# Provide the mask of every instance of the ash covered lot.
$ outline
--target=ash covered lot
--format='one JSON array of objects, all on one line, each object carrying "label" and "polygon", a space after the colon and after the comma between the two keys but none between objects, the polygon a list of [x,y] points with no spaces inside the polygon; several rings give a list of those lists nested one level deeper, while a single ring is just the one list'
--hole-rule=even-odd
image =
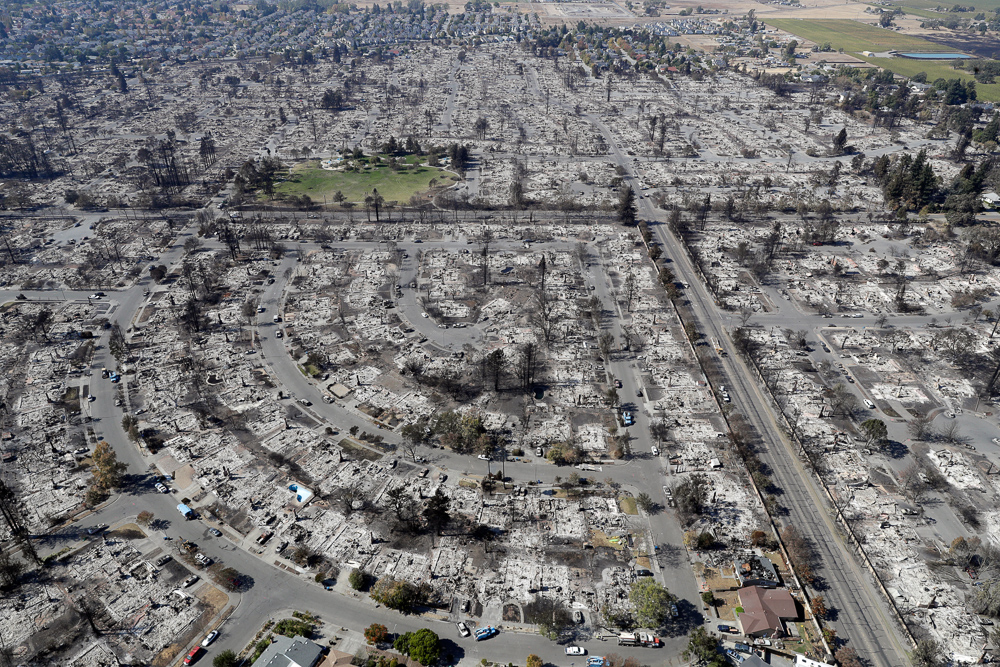
[{"label": "ash covered lot", "polygon": [[[63,78],[4,107],[55,155],[46,178],[5,181],[2,332],[3,478],[19,518],[6,524],[17,563],[6,585],[23,587],[10,613],[33,615],[37,627],[11,640],[24,658],[98,665],[86,648],[89,598],[104,602],[100,627],[128,630],[104,641],[110,651],[142,660],[178,654],[227,606],[222,593],[265,594],[225,569],[253,561],[306,585],[352,596],[351,571],[370,577],[366,614],[401,589],[422,613],[588,640],[639,625],[659,632],[679,651],[689,629],[737,612],[703,602],[702,592],[733,593],[708,574],[752,553],[773,559],[801,614],[788,622],[801,639],[788,650],[827,660],[819,625],[838,630],[845,616],[813,614],[824,575],[783,529],[793,522],[751,413],[719,361],[733,350],[822,484],[910,632],[965,657],[987,637],[979,615],[990,616],[995,442],[993,336],[997,317],[993,219],[948,197],[992,183],[982,142],[957,149],[947,138],[960,114],[926,101],[887,123],[849,103],[865,84],[844,73],[830,86],[781,85],[750,70],[699,59],[693,69],[584,68],[583,52],[487,41],[477,45],[418,44],[398,54],[362,53],[295,63],[281,58],[125,67],[125,91],[99,70]],[[632,595],[647,572],[676,598],[678,615],[643,616]],[[192,572],[202,572],[218,595],[189,598],[170,592]],[[926,171],[941,192],[902,192],[886,185]],[[721,335],[702,330],[706,311],[722,313]],[[103,580],[92,573],[98,561],[125,574]],[[147,564],[173,554],[172,575]],[[989,117],[982,109],[965,120],[984,131]],[[85,532],[111,523],[108,542]],[[872,90],[890,100],[890,82],[876,81]],[[686,273],[677,253],[690,255],[698,272]],[[169,615],[170,631],[143,621]]]}]

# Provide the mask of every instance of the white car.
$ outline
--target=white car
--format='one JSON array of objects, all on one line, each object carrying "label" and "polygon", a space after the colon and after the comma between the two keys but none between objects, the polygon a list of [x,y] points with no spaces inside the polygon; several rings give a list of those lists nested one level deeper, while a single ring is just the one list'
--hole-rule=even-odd
[{"label": "white car", "polygon": [[166,494],[167,493],[169,493],[169,489],[163,484],[158,482],[154,485],[158,492]]},{"label": "white car", "polygon": [[652,448],[651,446],[651,453],[653,456],[657,456],[659,455],[659,451],[657,447],[653,446]]},{"label": "white car", "polygon": [[867,408],[871,410],[874,410],[876,406],[875,405],[872,401],[868,399],[864,399],[864,403]]},{"label": "white car", "polygon": [[458,622],[457,627],[461,637],[467,637],[471,635],[470,631],[467,625],[463,622]]},{"label": "white car", "polygon": [[208,634],[201,644],[202,647],[208,647],[212,643],[213,643],[218,636],[220,631],[215,630]]},{"label": "white car", "polygon": [[489,456],[484,454],[480,454],[477,458],[480,460],[490,460],[490,458]]},{"label": "white car", "polygon": [[581,656],[586,654],[586,649],[582,647],[578,646],[568,646],[565,650],[565,655],[577,656]]},{"label": "white car", "polygon": [[101,298],[101,295],[99,294],[92,294],[88,297],[91,299],[95,299],[96,300]]}]

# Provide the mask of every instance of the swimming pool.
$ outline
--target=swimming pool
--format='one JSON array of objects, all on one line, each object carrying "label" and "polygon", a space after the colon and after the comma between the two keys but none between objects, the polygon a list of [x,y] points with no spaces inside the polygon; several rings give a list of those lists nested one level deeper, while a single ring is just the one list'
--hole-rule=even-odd
[{"label": "swimming pool", "polygon": [[943,60],[966,59],[970,59],[974,57],[963,53],[899,53],[898,56],[906,58],[929,60]]}]

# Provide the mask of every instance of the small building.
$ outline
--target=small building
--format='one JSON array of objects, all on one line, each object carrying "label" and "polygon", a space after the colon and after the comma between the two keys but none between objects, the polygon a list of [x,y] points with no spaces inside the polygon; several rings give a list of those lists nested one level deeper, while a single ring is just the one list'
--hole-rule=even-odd
[{"label": "small building", "polygon": [[273,642],[259,657],[254,664],[260,667],[315,667],[319,662],[322,656],[322,647],[315,643],[301,637],[291,638],[275,635]]},{"label": "small building", "polygon": [[750,637],[780,637],[785,635],[785,621],[798,619],[799,613],[795,600],[786,589],[773,589],[754,586],[738,589],[738,596],[744,611],[737,618],[743,635]]},{"label": "small building", "polygon": [[1000,194],[996,193],[995,191],[991,191],[982,195],[982,204],[986,207],[995,208],[1000,202]]},{"label": "small building", "polygon": [[780,587],[781,582],[773,563],[767,557],[752,555],[748,557],[734,562],[735,575],[739,583],[740,587],[757,586],[772,588]]},{"label": "small building", "polygon": [[336,383],[329,386],[328,389],[336,398],[343,400],[350,394],[352,390],[344,385],[340,383]]}]

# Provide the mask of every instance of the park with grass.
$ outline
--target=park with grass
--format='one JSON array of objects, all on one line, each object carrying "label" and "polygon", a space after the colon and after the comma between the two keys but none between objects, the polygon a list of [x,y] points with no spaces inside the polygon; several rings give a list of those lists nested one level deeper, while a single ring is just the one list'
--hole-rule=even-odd
[{"label": "park with grass", "polygon": [[335,203],[340,192],[345,202],[361,203],[375,188],[386,202],[409,202],[412,196],[420,194],[432,189],[450,185],[459,180],[459,176],[443,169],[418,163],[418,156],[410,155],[391,163],[383,158],[374,165],[368,157],[363,160],[345,160],[344,165],[331,170],[322,168],[320,160],[312,160],[300,163],[292,167],[285,178],[276,184],[275,194],[285,197],[300,197],[307,194],[316,204]]}]

